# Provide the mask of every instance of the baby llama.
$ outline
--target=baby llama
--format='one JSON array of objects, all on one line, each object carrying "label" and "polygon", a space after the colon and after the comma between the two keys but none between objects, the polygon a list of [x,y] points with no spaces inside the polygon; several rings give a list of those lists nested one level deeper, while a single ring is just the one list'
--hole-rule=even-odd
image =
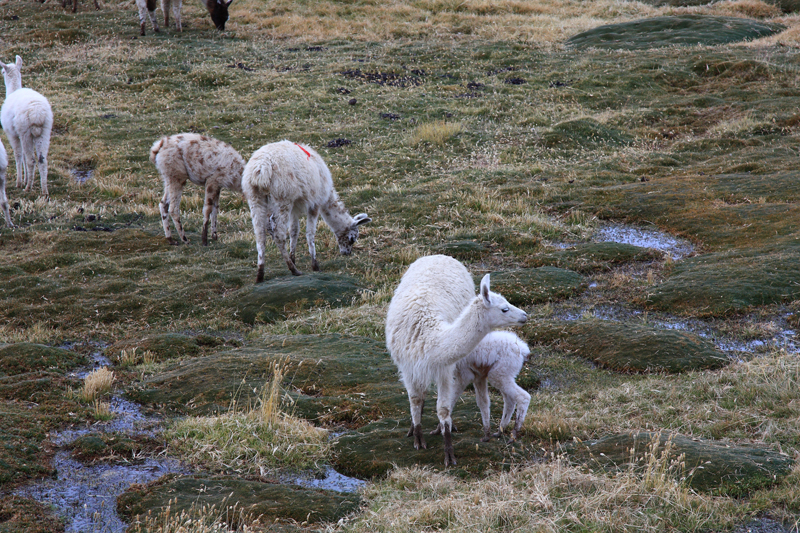
[{"label": "baby llama", "polygon": [[25,185],[25,190],[30,190],[33,184],[35,171],[38,165],[42,195],[48,198],[47,176],[48,172],[47,159],[53,122],[53,114],[48,100],[41,94],[31,89],[22,87],[21,76],[22,58],[16,55],[16,61],[13,65],[0,62],[6,87],[6,98],[0,110],[0,121],[14,152],[17,170],[17,187]]},{"label": "baby llama", "polygon": [[490,291],[490,275],[485,275],[481,281],[479,295],[475,295],[474,281],[464,265],[449,256],[433,255],[417,259],[403,275],[390,303],[386,320],[386,344],[409,395],[412,421],[408,436],[414,436],[414,446],[418,449],[427,447],[422,434],[421,415],[426,393],[432,382],[437,386],[437,413],[444,440],[445,466],[456,464],[451,435],[452,428],[451,409],[455,392],[454,381],[456,364],[474,350],[480,341],[494,329],[526,323],[526,313],[510,304],[500,295]]},{"label": "baby llama", "polygon": [[[515,380],[523,365],[529,358],[530,350],[526,343],[515,334],[508,331],[493,331],[484,337],[474,350],[456,364],[453,400],[451,406],[451,413],[459,396],[470,383],[474,384],[477,405],[480,409],[484,434],[482,441],[489,441],[491,436],[498,437],[502,435],[503,431],[509,424],[516,409],[516,420],[511,436],[515,441],[524,422],[531,397],[529,393],[517,384]],[[504,406],[498,432],[491,434],[490,427],[490,400],[488,388],[489,384],[498,389],[504,399]],[[438,428],[432,433],[437,434],[442,428]]]}]

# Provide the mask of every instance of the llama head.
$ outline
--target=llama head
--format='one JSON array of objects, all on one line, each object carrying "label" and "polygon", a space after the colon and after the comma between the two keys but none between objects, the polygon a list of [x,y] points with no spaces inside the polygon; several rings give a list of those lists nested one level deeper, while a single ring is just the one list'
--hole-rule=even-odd
[{"label": "llama head", "polygon": [[209,2],[209,9],[212,20],[218,30],[224,31],[225,27],[225,24],[229,17],[228,9],[233,0],[215,0],[213,3]]},{"label": "llama head", "polygon": [[0,66],[2,69],[7,95],[22,87],[21,80],[21,76],[22,58],[17,54],[15,64],[5,64],[0,61]]},{"label": "llama head", "polygon": [[513,325],[519,325],[524,324],[527,320],[527,314],[522,310],[512,305],[501,295],[490,290],[490,275],[486,274],[483,278],[480,285],[480,295],[486,311],[485,318],[492,328],[496,328]]},{"label": "llama head", "polygon": [[354,216],[352,223],[341,232],[336,235],[341,255],[351,255],[352,247],[359,235],[359,226],[368,223],[372,220],[365,212]]}]

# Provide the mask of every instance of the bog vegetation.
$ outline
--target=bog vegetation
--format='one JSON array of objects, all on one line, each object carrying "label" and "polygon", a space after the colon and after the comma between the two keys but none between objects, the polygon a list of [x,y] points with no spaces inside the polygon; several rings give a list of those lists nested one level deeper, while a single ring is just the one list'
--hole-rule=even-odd
[{"label": "bog vegetation", "polygon": [[[363,491],[363,509],[336,524],[291,526],[346,531],[492,530],[569,531],[724,531],[765,516],[795,531],[800,517],[800,466],[776,483],[739,496],[698,492],[688,486],[679,462],[655,442],[641,468],[608,473],[584,468],[560,454],[560,445],[624,431],[666,430],[728,444],[752,445],[800,459],[800,373],[791,330],[800,324],[800,188],[796,173],[800,148],[800,16],[760,0],[736,0],[686,7],[617,0],[234,1],[225,33],[214,29],[201,2],[184,2],[182,33],[168,27],[140,38],[135,3],[109,0],[98,10],[83,1],[75,15],[56,1],[0,1],[0,61],[23,57],[22,84],[47,96],[55,115],[49,155],[49,198],[8,185],[14,228],[0,227],[0,343],[65,346],[83,355],[109,345],[116,372],[88,377],[84,386],[66,373],[79,362],[3,361],[0,430],[3,491],[48,472],[47,430],[112,417],[104,400],[110,389],[148,392],[160,378],[227,349],[254,350],[314,334],[383,342],[384,318],[393,291],[408,265],[425,254],[446,253],[462,260],[474,275],[547,266],[576,271],[579,279],[558,293],[553,280],[540,296],[524,293],[521,304],[533,319],[519,333],[534,349],[520,380],[533,395],[521,437],[531,458],[491,470],[487,478],[425,467],[398,468]],[[159,211],[162,185],[148,152],[155,139],[181,131],[207,134],[232,145],[246,159],[262,145],[285,139],[315,147],[328,165],[338,194],[351,211],[371,214],[350,256],[341,256],[330,229],[320,227],[316,243],[322,274],[353,276],[364,289],[339,306],[312,299],[284,304],[280,320],[243,323],[237,304],[253,291],[257,258],[249,209],[240,195],[222,191],[217,240],[200,247],[204,190],[188,184],[180,208],[190,245],[170,245],[163,236]],[[387,416],[356,383],[300,382],[306,362],[266,372],[274,380],[225,413],[191,412],[197,396],[187,396],[167,432],[168,452],[217,474],[253,477],[282,466],[319,467],[333,456],[325,429],[354,429]],[[538,329],[564,319],[610,316],[641,328],[686,327],[727,348],[730,365],[678,374],[619,372],[588,362],[557,333],[543,340]],[[564,45],[570,37],[600,25],[673,15],[716,15],[774,25],[771,36],[724,45],[577,47]],[[655,251],[591,247],[592,234],[607,220],[645,225],[680,236],[694,244],[694,256],[677,261]],[[0,509],[19,508],[11,527],[52,531],[59,527],[34,503],[7,498]],[[208,531],[262,527],[239,514],[229,521],[220,501],[201,521]],[[176,353],[139,341],[155,334],[182,334],[200,340]],[[332,410],[308,423],[299,398],[326,399],[350,394]],[[287,275],[279,253],[269,244],[265,278]],[[165,513],[149,516],[154,529],[182,531]],[[299,270],[311,273],[307,253],[297,253]],[[321,361],[325,351],[305,354],[309,361]],[[232,408],[230,396],[213,399]],[[398,446],[412,447],[398,432]]]}]

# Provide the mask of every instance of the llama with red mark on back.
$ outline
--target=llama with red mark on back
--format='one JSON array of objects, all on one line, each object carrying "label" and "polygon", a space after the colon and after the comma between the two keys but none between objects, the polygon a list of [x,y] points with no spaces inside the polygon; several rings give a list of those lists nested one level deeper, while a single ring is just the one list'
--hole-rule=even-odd
[{"label": "llama with red mark on back", "polygon": [[[306,235],[313,271],[320,270],[316,257],[315,238],[318,219],[320,215],[335,234],[341,255],[349,255],[359,235],[359,226],[372,221],[366,213],[350,216],[334,188],[331,173],[319,154],[308,146],[284,140],[266,145],[255,151],[245,167],[242,179],[242,191],[249,204],[258,253],[258,263],[257,284],[264,279],[266,236],[271,235],[292,275],[302,275],[295,265],[295,255],[299,232],[299,216],[306,215]],[[285,248],[289,237],[289,251]]]}]

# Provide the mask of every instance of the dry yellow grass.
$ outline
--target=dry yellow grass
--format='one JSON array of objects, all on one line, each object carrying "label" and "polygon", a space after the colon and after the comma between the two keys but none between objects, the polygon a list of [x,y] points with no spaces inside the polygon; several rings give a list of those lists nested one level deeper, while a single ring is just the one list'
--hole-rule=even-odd
[{"label": "dry yellow grass", "polygon": [[103,367],[90,372],[84,379],[84,385],[79,394],[79,398],[86,403],[94,402],[98,397],[110,391],[115,379],[114,372],[110,371],[107,367]]}]

